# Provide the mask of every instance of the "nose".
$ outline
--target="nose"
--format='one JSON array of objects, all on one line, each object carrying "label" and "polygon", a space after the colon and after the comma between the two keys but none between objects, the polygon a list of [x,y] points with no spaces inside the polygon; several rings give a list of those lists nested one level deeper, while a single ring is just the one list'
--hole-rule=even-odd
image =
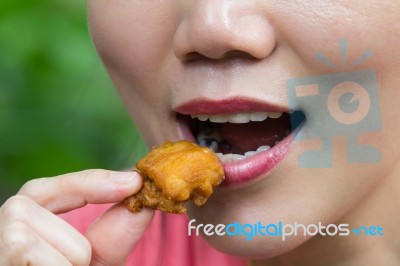
[{"label": "nose", "polygon": [[195,0],[191,6],[187,8],[185,15],[182,19],[176,30],[173,42],[173,50],[177,58],[183,61],[204,57],[216,60],[235,55],[239,55],[259,59],[265,58],[274,50],[276,43],[276,36],[273,27],[269,21],[265,11],[258,5],[249,3],[256,1],[230,0]]}]

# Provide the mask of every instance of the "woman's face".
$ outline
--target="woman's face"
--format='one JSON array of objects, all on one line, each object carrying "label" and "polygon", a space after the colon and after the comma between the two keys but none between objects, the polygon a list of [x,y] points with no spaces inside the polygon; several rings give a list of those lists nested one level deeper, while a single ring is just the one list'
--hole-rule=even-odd
[{"label": "woman's face", "polygon": [[[227,224],[237,221],[241,223],[274,222],[312,224],[336,222],[363,200],[375,185],[394,169],[400,156],[400,117],[397,112],[400,90],[400,54],[398,48],[400,41],[400,2],[371,0],[361,2],[346,0],[281,1],[195,0],[125,1],[88,0],[88,7],[90,27],[95,45],[136,124],[149,146],[158,145],[168,140],[188,139],[193,141],[208,130],[216,141],[213,145],[222,153],[243,154],[268,144],[274,148],[242,159],[226,156],[224,166],[227,174],[225,186],[217,189],[206,205],[200,208],[190,208],[189,216],[196,219],[196,223]],[[341,83],[341,79],[349,79],[365,87],[378,88],[378,96],[371,97],[371,102],[379,101],[380,111],[367,125],[381,125],[380,129],[367,127],[366,133],[359,134],[358,129],[327,122],[328,102],[334,107],[335,100],[315,100],[319,97],[289,106],[297,98],[288,93],[289,79],[318,76],[321,84]],[[306,241],[308,236],[289,237],[284,243],[280,238],[260,236],[248,241],[243,237],[208,237],[208,243],[225,252],[255,257],[270,257],[292,249]],[[248,118],[262,120],[267,112],[285,112],[290,109],[300,110],[308,117],[299,134],[306,134],[307,141],[293,140],[292,135],[287,138],[285,132],[290,127],[287,113],[276,119],[273,113],[263,122],[248,122]],[[372,145],[381,153],[378,163],[350,163],[346,158],[348,144],[357,142]],[[316,156],[307,167],[299,159],[302,152],[320,147],[323,142],[325,152]],[[190,115],[209,118],[222,123],[202,123],[196,118],[192,119]],[[369,49],[373,54],[356,66],[356,61]],[[342,65],[343,40],[347,40],[347,51]],[[368,70],[376,76],[366,76],[352,72]],[[317,53],[325,55],[336,68],[323,61]],[[332,163],[321,168],[315,167],[324,162]],[[366,106],[362,96],[358,106]],[[240,122],[227,124],[226,120]],[[309,141],[312,135],[316,141]],[[275,140],[283,140],[275,145]]]}]

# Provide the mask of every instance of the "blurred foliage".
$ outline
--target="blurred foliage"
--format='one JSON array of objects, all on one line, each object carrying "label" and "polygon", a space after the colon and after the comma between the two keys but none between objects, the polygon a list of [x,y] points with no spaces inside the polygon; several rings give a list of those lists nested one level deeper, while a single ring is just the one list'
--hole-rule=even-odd
[{"label": "blurred foliage", "polygon": [[29,179],[60,174],[90,168],[121,169],[132,166],[139,156],[144,153],[145,147],[121,102],[94,49],[89,36],[86,19],[86,1],[78,0],[27,0],[23,1],[1,0],[0,5],[0,202],[17,191],[19,187]]}]

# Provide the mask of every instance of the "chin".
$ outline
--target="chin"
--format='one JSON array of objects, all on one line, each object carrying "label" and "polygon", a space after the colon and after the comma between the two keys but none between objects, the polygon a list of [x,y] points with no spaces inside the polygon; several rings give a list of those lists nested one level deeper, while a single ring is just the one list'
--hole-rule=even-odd
[{"label": "chin", "polygon": [[212,238],[209,237],[205,238],[208,243],[216,249],[220,251],[230,255],[242,257],[250,259],[267,259],[275,257],[288,252],[294,249],[304,243],[309,239],[303,236],[298,236],[300,237],[290,238],[284,242],[278,237],[256,237],[249,241],[246,241],[245,239],[232,237]]},{"label": "chin", "polygon": [[[291,183],[296,184],[287,177],[287,183],[283,180],[281,173],[285,172],[289,172],[288,169],[278,165],[275,170],[257,179],[251,183],[239,186],[225,186],[215,188],[214,192],[205,205],[198,207],[191,204],[188,207],[188,212],[189,220],[195,219],[195,224],[211,224],[215,226],[219,224],[226,225],[237,222],[242,225],[247,224],[255,224],[259,222],[265,225],[271,223],[276,224],[280,222],[289,223],[297,222],[306,224],[311,221],[318,220],[318,211],[310,213],[304,217],[301,210],[308,209],[307,202],[307,198],[298,193],[287,193],[292,189],[296,189],[287,184]],[[250,238],[244,235],[236,236],[225,235],[221,236],[206,236],[203,232],[202,236],[209,244],[219,251],[236,256],[244,257],[254,259],[265,259],[275,257],[294,249],[310,239],[302,235],[294,237],[288,237],[284,242],[280,236],[263,236],[257,235]],[[304,180],[306,184],[310,180]]]},{"label": "chin", "polygon": [[[294,237],[288,237],[284,242],[280,236],[262,236],[258,235],[250,238],[244,235],[236,236],[225,235],[221,236],[207,236],[203,233],[199,237],[203,237],[209,245],[224,253],[236,256],[244,257],[250,259],[266,259],[278,256],[298,247],[307,241],[311,237],[301,235]],[[253,210],[251,207],[246,208],[246,213],[239,210],[244,206],[238,206],[232,210],[232,206],[224,206],[224,204],[219,204],[216,208],[214,204],[213,210],[194,207],[190,207],[188,212],[189,220],[196,219],[195,223],[192,225],[207,224],[209,223],[214,225],[223,224],[227,225],[236,221],[242,225],[247,223],[252,224],[256,223],[255,221],[262,221],[266,223],[274,223],[278,221],[270,219],[266,222],[264,214],[257,218],[260,211],[256,206]],[[191,231],[194,235],[195,230]],[[296,216],[295,212],[292,216]]]}]

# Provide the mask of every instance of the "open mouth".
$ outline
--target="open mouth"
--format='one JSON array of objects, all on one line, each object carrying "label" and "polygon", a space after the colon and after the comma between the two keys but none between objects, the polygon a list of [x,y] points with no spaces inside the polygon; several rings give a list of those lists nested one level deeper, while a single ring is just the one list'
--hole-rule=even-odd
[{"label": "open mouth", "polygon": [[230,185],[243,183],[252,180],[268,172],[282,160],[287,154],[289,149],[289,145],[293,139],[293,132],[304,122],[305,118],[300,112],[296,112],[296,117],[299,117],[295,124],[291,120],[292,115],[287,112],[279,111],[248,111],[240,110],[238,113],[232,110],[228,113],[222,112],[217,112],[220,107],[212,107],[212,102],[209,110],[214,110],[209,114],[205,114],[198,111],[207,111],[202,108],[191,107],[190,112],[184,108],[182,108],[186,114],[177,112],[177,118],[181,125],[184,124],[184,137],[191,141],[196,141],[199,145],[208,147],[216,152],[223,164],[226,177],[226,184]]},{"label": "open mouth", "polygon": [[268,150],[277,144],[290,134],[291,130],[290,117],[288,113],[276,112],[261,112],[259,113],[242,113],[227,115],[191,115],[195,122],[191,124],[191,131],[196,140],[199,145],[211,148],[220,158],[222,162],[227,162],[236,160],[240,160],[260,152]]}]

